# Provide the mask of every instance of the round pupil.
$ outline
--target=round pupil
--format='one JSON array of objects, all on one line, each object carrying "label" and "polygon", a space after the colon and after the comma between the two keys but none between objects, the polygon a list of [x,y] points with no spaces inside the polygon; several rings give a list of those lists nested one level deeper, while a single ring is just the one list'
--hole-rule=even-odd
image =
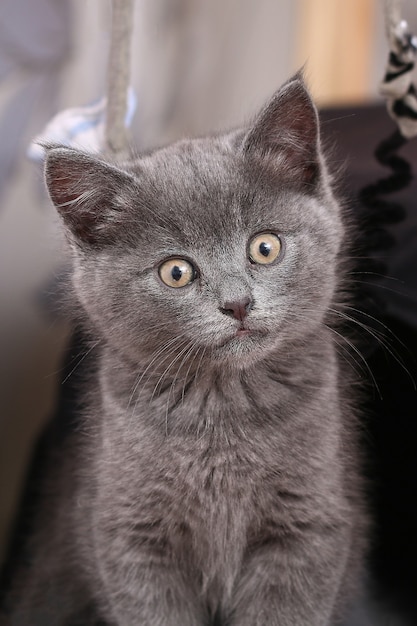
[{"label": "round pupil", "polygon": [[272,245],[265,242],[261,242],[259,246],[259,251],[264,257],[268,257],[271,251]]},{"label": "round pupil", "polygon": [[179,266],[175,266],[172,268],[171,275],[173,280],[178,281],[182,278],[182,275],[183,273],[180,267]]}]

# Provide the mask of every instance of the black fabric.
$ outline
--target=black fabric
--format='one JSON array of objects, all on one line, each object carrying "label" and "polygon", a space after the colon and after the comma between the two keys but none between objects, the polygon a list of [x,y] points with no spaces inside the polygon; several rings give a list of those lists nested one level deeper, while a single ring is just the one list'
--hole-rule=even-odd
[{"label": "black fabric", "polygon": [[[360,225],[366,218],[366,209],[358,202],[358,195],[363,188],[390,175],[390,170],[384,167],[376,160],[374,153],[381,141],[389,137],[395,132],[396,128],[383,106],[375,106],[352,109],[334,109],[321,112],[322,132],[325,142],[331,146],[333,154],[331,161],[334,168],[344,167],[342,194],[348,201],[348,206],[354,216],[358,218]],[[381,260],[386,266],[386,276],[380,279],[376,277],[360,278],[370,283],[370,292],[377,295],[386,308],[387,313],[417,329],[417,179],[415,170],[409,185],[405,189],[384,198],[401,206],[407,214],[406,219],[386,229],[389,235],[388,246],[383,247],[374,257]],[[398,153],[411,164],[412,169],[417,170],[417,137],[407,143]],[[372,237],[372,229],[366,233],[368,237]]]},{"label": "black fabric", "polygon": [[362,601],[346,622],[346,626],[415,626],[417,622],[417,396],[415,385],[417,378],[417,181],[414,175],[417,168],[417,139],[405,143],[397,141],[398,155],[411,164],[410,172],[403,168],[404,178],[397,177],[398,187],[405,185],[403,189],[374,198],[379,214],[372,214],[359,198],[370,185],[377,185],[380,190],[394,189],[396,185],[386,181],[393,171],[378,162],[374,154],[384,141],[392,142],[398,139],[395,126],[383,106],[345,110],[336,109],[322,112],[324,138],[333,148],[333,166],[345,163],[343,195],[359,229],[358,255],[367,256],[371,249],[372,260],[357,259],[359,270],[355,277],[359,281],[356,306],[379,320],[375,323],[365,316],[358,319],[370,325],[371,331],[383,336],[377,342],[364,331],[358,345],[366,356],[373,378],[363,417],[364,442],[368,463],[370,500],[374,521],[369,569],[369,576]]}]

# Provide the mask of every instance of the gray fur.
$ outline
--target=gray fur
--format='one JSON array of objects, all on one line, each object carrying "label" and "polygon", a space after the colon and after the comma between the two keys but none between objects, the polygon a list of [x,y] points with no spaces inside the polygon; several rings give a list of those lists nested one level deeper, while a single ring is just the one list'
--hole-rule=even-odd
[{"label": "gray fur", "polygon": [[[98,341],[97,381],[89,386],[84,428],[75,437],[55,486],[57,502],[51,499],[50,523],[39,530],[37,543],[41,550],[12,624],[86,624],[89,604],[104,623],[122,626],[200,626],[217,621],[228,626],[326,626],[334,623],[358,582],[366,528],[356,442],[355,411],[351,401],[351,382],[342,371],[329,315],[344,280],[341,256],[345,228],[320,149],[317,114],[299,75],[282,87],[249,129],[220,136],[180,142],[119,166],[66,148],[50,148],[45,168],[50,195],[63,219],[74,253],[73,287]],[[281,234],[285,249],[280,261],[270,265],[251,265],[246,246],[253,235],[266,231]],[[197,280],[180,290],[162,284],[157,269],[162,260],[172,256],[189,258],[199,270]],[[239,321],[221,311],[226,302],[252,300],[246,323],[253,334],[236,338]],[[50,622],[39,616],[46,583],[60,611]],[[75,621],[76,609],[87,613]]]}]

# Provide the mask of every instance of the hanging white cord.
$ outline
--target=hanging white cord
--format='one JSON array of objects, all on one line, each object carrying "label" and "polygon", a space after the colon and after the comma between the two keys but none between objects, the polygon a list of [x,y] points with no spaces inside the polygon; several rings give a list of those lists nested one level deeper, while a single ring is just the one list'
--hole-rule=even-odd
[{"label": "hanging white cord", "polygon": [[125,124],[125,119],[127,107],[127,98],[130,74],[131,43],[133,19],[133,0],[113,0],[112,27],[112,35],[111,46],[109,55],[106,122],[105,133],[106,149],[114,156],[123,157],[128,151],[128,139]]},{"label": "hanging white cord", "polygon": [[386,29],[390,50],[388,62],[384,79],[380,87],[380,92],[387,100],[387,107],[390,115],[396,123],[403,137],[409,139],[417,135],[417,93],[412,81],[412,76],[415,64],[417,48],[417,38],[410,33],[407,22],[401,18],[401,0],[384,0],[385,18]]},{"label": "hanging white cord", "polygon": [[44,145],[57,144],[71,147],[91,153],[105,153],[117,159],[124,159],[129,153],[127,129],[130,125],[136,108],[136,97],[132,88],[128,87],[130,72],[131,44],[134,0],[113,0],[113,5],[111,47],[109,53],[108,68],[107,97],[104,97],[90,105],[67,109],[58,113],[34,139],[28,149],[28,156],[35,161],[42,162],[45,155]]}]

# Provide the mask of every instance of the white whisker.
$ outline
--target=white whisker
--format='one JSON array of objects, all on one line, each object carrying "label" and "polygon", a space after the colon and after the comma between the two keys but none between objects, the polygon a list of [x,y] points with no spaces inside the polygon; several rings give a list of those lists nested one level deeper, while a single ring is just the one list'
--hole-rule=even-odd
[{"label": "white whisker", "polygon": [[173,337],[167,342],[158,348],[159,349],[150,356],[152,356],[151,360],[145,369],[138,377],[134,385],[128,402],[127,409],[128,409],[130,405],[134,395],[138,387],[142,381],[144,377],[158,358],[162,354],[167,350],[180,339],[184,336],[183,333],[182,335]]},{"label": "white whisker", "polygon": [[189,349],[190,343],[191,342],[187,342],[187,344],[185,348],[184,348],[177,354],[164,371],[158,380],[155,386],[151,395],[150,401],[151,403],[154,398],[158,388],[164,379],[167,374],[184,353],[185,351]]},{"label": "white whisker", "polygon": [[169,405],[170,401],[171,393],[175,388],[175,384],[178,378],[180,372],[184,364],[189,356],[192,352],[194,348],[194,344],[190,342],[187,348],[184,349],[178,356],[185,352],[185,353],[182,359],[171,384],[169,390],[167,397],[165,416],[166,434],[168,436],[168,423]]},{"label": "white whisker", "polygon": [[72,375],[86,358],[92,351],[92,350],[98,346],[101,341],[99,338],[87,351],[86,351],[75,365],[63,380],[62,379],[61,385],[64,385],[66,382]]}]

